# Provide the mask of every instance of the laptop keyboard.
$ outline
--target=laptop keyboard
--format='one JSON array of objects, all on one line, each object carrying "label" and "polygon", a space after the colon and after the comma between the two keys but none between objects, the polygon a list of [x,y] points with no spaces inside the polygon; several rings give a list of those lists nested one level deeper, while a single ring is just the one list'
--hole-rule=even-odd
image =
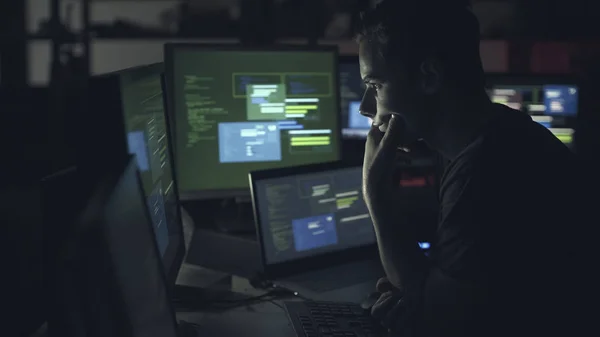
[{"label": "laptop keyboard", "polygon": [[376,337],[386,335],[384,328],[373,320],[369,312],[362,309],[359,305],[352,303],[318,302],[307,301],[305,302],[284,302],[284,305],[296,333],[297,337]]}]

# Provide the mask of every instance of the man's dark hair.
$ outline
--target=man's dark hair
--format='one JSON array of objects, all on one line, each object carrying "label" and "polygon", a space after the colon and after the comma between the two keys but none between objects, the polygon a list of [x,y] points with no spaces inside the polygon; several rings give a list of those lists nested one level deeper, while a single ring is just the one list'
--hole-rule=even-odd
[{"label": "man's dark hair", "polygon": [[479,24],[477,19],[471,11],[469,0],[383,0],[372,10],[361,13],[356,36],[357,42],[367,41],[375,46],[385,61],[392,65],[399,63],[406,69],[414,69],[428,57],[436,57],[442,62],[448,75],[456,81],[463,80],[478,86],[482,86],[484,79],[479,50]]}]

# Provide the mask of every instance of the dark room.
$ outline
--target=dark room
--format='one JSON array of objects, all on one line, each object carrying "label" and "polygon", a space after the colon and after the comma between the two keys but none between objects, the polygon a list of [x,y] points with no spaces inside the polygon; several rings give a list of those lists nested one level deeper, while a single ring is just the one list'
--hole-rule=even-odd
[{"label": "dark room", "polygon": [[586,0],[2,0],[0,6],[0,135],[5,148],[0,166],[0,223],[2,227],[1,337],[470,337],[597,336],[600,228],[600,70],[600,1]]}]

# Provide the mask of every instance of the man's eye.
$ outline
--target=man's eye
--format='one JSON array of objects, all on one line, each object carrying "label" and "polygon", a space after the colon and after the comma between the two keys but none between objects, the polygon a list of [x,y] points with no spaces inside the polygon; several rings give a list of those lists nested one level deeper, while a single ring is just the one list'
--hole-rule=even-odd
[{"label": "man's eye", "polygon": [[381,88],[381,84],[375,83],[369,83],[368,86],[376,90],[382,89]]}]

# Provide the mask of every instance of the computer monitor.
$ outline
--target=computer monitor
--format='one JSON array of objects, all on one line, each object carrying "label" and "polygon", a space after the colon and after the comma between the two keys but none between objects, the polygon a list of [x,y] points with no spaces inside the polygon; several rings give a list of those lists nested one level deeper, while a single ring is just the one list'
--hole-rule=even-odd
[{"label": "computer monitor", "polygon": [[[263,265],[269,274],[278,272],[281,268],[285,269],[292,263],[304,261],[316,267],[348,261],[350,256],[356,254],[356,258],[365,258],[362,254],[374,249],[376,241],[372,221],[362,195],[362,167],[358,166],[349,167],[342,163],[320,164],[254,172],[250,173],[250,179],[257,234],[260,241]],[[424,249],[429,248],[429,242],[420,243]]]},{"label": "computer monitor", "polygon": [[361,188],[362,167],[347,167],[340,163],[330,165],[314,165],[284,169],[253,172],[250,175],[257,233],[260,242],[263,264],[267,270],[291,262],[347,252],[353,248],[374,247],[376,240],[368,210],[362,197]]},{"label": "computer monitor", "polygon": [[79,336],[176,337],[178,333],[176,318],[170,299],[166,275],[161,263],[161,256],[154,235],[151,214],[138,172],[136,158],[132,158],[119,169],[113,168],[96,178],[91,196],[76,219],[74,227],[61,254],[61,281],[54,289],[68,305],[61,319],[64,324],[51,326],[70,333],[60,334],[57,330],[50,336]]},{"label": "computer monitor", "polygon": [[248,173],[256,170],[337,161],[341,156],[341,129],[339,117],[339,98],[337,49],[333,47],[298,47],[286,46],[250,49],[239,46],[214,46],[187,44],[167,44],[165,48],[166,75],[169,88],[170,113],[176,129],[176,165],[182,199],[217,198],[235,196],[249,196]]},{"label": "computer monitor", "polygon": [[493,74],[489,74],[487,78],[487,90],[493,102],[504,104],[512,108],[523,111],[529,114],[533,120],[548,128],[555,136],[569,147],[573,146],[578,113],[580,108],[579,95],[579,87],[575,79],[565,76],[528,75],[524,76]]},{"label": "computer monitor", "polygon": [[[100,76],[92,80],[93,109],[98,109],[97,116],[106,116],[107,120],[101,123],[105,126],[103,138],[107,140],[105,152],[107,157],[98,156],[97,160],[107,160],[118,155],[133,154],[139,169],[144,192],[150,212],[160,253],[167,273],[170,286],[174,284],[185,253],[181,213],[179,206],[178,188],[174,165],[169,128],[169,122],[166,117],[163,93],[163,64],[154,64],[124,70]],[[101,103],[102,100],[110,103]]]},{"label": "computer monitor", "polygon": [[361,78],[358,60],[358,56],[343,56],[339,58],[340,84],[341,109],[343,128],[342,130],[344,138],[356,138],[360,139],[365,138],[372,123],[370,118],[360,115],[359,111],[360,103],[363,97],[365,89],[365,85]]}]

